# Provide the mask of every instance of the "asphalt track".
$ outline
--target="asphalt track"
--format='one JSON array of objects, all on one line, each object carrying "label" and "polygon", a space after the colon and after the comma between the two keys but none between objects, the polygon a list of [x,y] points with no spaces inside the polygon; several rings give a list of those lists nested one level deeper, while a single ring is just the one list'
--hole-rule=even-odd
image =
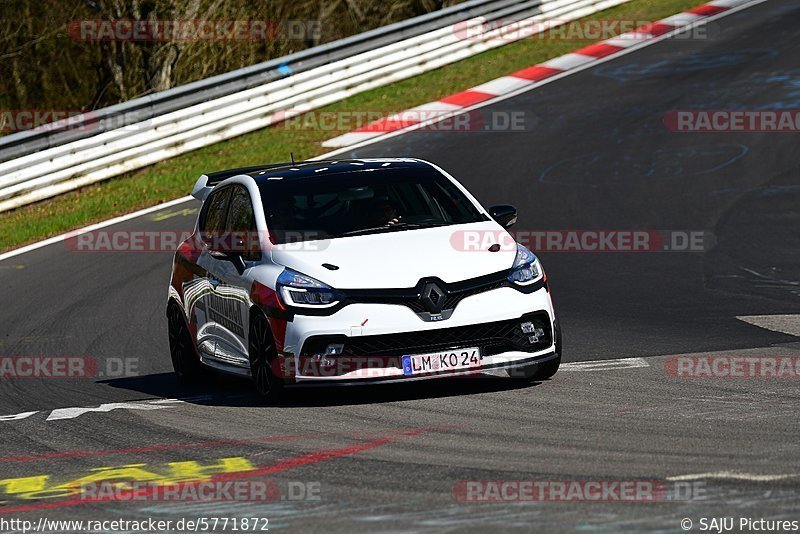
[{"label": "asphalt track", "polygon": [[[0,420],[0,518],[124,519],[262,516],[270,519],[270,527],[309,531],[526,530],[681,531],[680,519],[721,516],[799,520],[800,501],[799,397],[796,380],[676,378],[665,369],[671,355],[799,355],[800,338],[746,324],[736,316],[797,314],[800,282],[797,133],[671,133],[661,123],[665,112],[678,109],[800,109],[800,5],[791,0],[770,1],[716,21],[712,40],[668,40],[483,109],[493,111],[524,111],[534,121],[524,132],[412,132],[352,151],[352,156],[414,156],[432,160],[455,174],[485,205],[508,201],[520,207],[519,230],[700,230],[713,233],[716,245],[704,252],[612,253],[541,252],[564,329],[567,362],[643,358],[599,367],[570,365],[546,383],[522,388],[501,377],[372,388],[297,391],[283,406],[263,407],[242,381],[221,378],[195,389],[178,389],[170,373],[164,312],[170,253],[77,253],[57,244],[0,262],[0,354],[5,356],[86,355],[101,363],[118,357],[138,362],[138,376],[82,379],[5,379],[0,386],[0,415],[36,412],[15,420]],[[83,502],[21,491],[3,480],[44,475],[40,490],[77,480],[103,467],[144,464],[142,470],[164,474],[170,462],[216,463],[221,458],[240,458],[281,487],[284,498],[290,482],[318,483],[320,499],[205,503]],[[670,485],[676,478],[699,481],[704,498],[650,502],[460,502],[459,480],[654,480]],[[184,230],[192,227],[192,205],[186,204],[123,223],[118,230]],[[69,407],[95,407],[112,402],[101,412],[51,412]]]}]

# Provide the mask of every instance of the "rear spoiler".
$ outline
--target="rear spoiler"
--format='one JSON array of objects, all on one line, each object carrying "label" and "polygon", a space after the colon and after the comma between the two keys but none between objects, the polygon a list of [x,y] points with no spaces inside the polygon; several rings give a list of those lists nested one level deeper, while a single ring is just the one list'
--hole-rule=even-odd
[{"label": "rear spoiler", "polygon": [[282,167],[295,165],[299,163],[290,163],[283,163],[271,164],[226,170],[201,175],[195,185],[192,192],[192,196],[199,200],[204,201],[216,185],[231,177],[242,175],[250,175],[262,171]]},{"label": "rear spoiler", "polygon": [[208,186],[208,176],[204,174],[200,176],[195,185],[192,191],[191,195],[198,200],[205,201],[205,200],[213,188],[213,186]]}]

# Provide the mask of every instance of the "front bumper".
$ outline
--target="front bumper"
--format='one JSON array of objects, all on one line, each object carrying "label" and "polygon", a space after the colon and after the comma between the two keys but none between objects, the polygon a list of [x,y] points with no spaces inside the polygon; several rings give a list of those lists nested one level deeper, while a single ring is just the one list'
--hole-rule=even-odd
[{"label": "front bumper", "polygon": [[373,371],[369,373],[362,373],[358,377],[346,376],[333,378],[329,377],[305,377],[294,382],[291,387],[295,388],[329,386],[348,386],[394,384],[443,378],[472,377],[479,375],[487,371],[492,371],[521,368],[534,363],[544,363],[558,357],[554,349],[546,353],[524,358],[510,358],[506,361],[501,361],[490,364],[485,364],[477,370],[450,371],[414,376],[407,376],[385,373],[380,373]]},{"label": "front bumper", "polygon": [[[555,315],[547,286],[531,293],[524,293],[510,287],[502,287],[465,298],[459,302],[449,319],[438,322],[425,322],[406,306],[387,304],[351,304],[328,316],[313,316],[297,315],[288,323],[282,360],[283,376],[293,383],[325,383],[382,382],[474,374],[490,369],[511,368],[555,358]],[[479,369],[456,370],[409,376],[404,375],[401,361],[402,355],[427,353],[446,349],[478,346],[483,356],[482,365]],[[521,322],[532,320],[546,332],[537,343],[530,343],[519,327]],[[324,357],[327,345],[342,345],[342,354]]]}]

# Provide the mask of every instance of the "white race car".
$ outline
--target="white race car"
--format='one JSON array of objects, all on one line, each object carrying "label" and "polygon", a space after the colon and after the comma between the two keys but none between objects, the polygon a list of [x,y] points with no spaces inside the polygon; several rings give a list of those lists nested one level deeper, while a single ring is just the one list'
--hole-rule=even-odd
[{"label": "white race car", "polygon": [[205,368],[252,377],[258,392],[268,400],[276,399],[288,385],[382,383],[479,374],[488,369],[506,369],[513,378],[538,381],[555,375],[561,360],[561,333],[555,316],[546,276],[534,253],[516,243],[506,229],[516,221],[516,209],[505,204],[485,210],[463,186],[437,165],[417,159],[385,158],[289,163],[223,171],[201,176],[192,194],[203,202],[193,235],[181,244],[174,258],[167,310],[171,356],[176,375],[183,380],[196,378]]}]

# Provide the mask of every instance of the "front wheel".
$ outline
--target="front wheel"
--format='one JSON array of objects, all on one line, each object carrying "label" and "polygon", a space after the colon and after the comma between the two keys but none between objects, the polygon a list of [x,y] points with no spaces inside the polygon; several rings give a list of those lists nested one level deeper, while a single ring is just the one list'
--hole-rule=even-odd
[{"label": "front wheel", "polygon": [[254,385],[260,396],[267,402],[273,402],[278,400],[282,397],[284,384],[282,380],[275,376],[271,365],[276,362],[277,353],[267,319],[263,315],[259,314],[254,316],[251,322],[251,327],[249,339],[249,355],[251,374]]}]

